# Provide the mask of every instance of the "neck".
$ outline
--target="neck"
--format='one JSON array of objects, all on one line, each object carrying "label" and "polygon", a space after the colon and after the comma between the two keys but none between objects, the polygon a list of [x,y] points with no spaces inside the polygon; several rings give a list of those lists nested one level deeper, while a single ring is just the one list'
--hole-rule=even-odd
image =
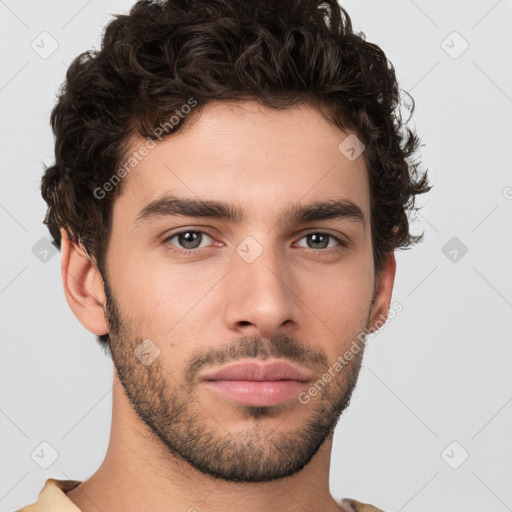
[{"label": "neck", "polygon": [[309,510],[332,512],[342,510],[329,493],[329,473],[332,436],[327,439],[307,466],[301,471],[291,476],[270,482],[252,483],[226,482],[203,474],[181,459],[171,454],[156,435],[140,420],[128,400],[120,383],[114,373],[112,421],[109,446],[103,463],[91,477],[66,494],[82,512],[94,512],[116,510],[127,512],[138,512],[142,510],[181,510],[191,512],[222,512],[239,511],[242,504],[244,512],[267,512],[274,509],[283,512]]}]

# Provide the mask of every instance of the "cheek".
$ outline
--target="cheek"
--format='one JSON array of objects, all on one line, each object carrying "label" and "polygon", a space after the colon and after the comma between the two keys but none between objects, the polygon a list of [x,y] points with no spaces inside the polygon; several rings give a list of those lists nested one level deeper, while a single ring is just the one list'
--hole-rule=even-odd
[{"label": "cheek", "polygon": [[198,264],[198,267],[192,264],[172,265],[156,261],[152,262],[147,261],[136,263],[136,259],[131,259],[135,262],[130,268],[130,272],[126,272],[117,279],[116,289],[125,312],[129,313],[130,320],[139,335],[166,341],[170,341],[175,333],[179,332],[185,325],[189,334],[192,320],[208,303],[208,296],[215,297],[215,290],[211,288],[223,274],[222,269],[213,265],[207,266]]},{"label": "cheek", "polygon": [[365,255],[359,258],[357,264],[342,266],[331,269],[326,273],[318,272],[303,282],[304,301],[315,314],[305,311],[312,325],[303,325],[313,342],[316,332],[322,331],[329,341],[325,341],[323,344],[330,360],[334,359],[345,351],[367,326],[367,321],[373,295],[374,276],[373,271],[373,260]]}]

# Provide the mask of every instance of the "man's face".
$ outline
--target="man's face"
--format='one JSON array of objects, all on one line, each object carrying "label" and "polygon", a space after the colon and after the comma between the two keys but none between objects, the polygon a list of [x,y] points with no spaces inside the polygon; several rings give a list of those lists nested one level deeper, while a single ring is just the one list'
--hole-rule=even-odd
[{"label": "man's face", "polygon": [[[374,276],[370,224],[370,190],[362,156],[351,162],[337,148],[347,136],[308,105],[277,112],[247,101],[239,106],[218,101],[205,107],[197,122],[155,146],[127,176],[124,190],[114,203],[112,231],[107,258],[107,308],[113,361],[126,393],[139,417],[153,430],[166,452],[180,457],[204,473],[227,480],[254,482],[281,478],[301,470],[330,435],[355,386],[363,352],[362,348],[340,372],[331,367],[370,323],[374,293]],[[293,364],[303,375],[289,379],[278,370],[272,375],[260,374],[260,381],[246,382],[255,377],[225,376],[210,381],[217,370],[248,360],[258,367],[277,361]],[[219,215],[221,208],[182,215],[171,211],[172,202],[154,204],[165,197],[224,203],[239,216]],[[326,215],[327,208],[311,209],[301,215],[299,208],[327,202],[344,202],[337,215]],[[316,394],[307,392],[331,368],[332,377],[324,380]],[[147,141],[140,138],[131,150],[136,150]]]}]

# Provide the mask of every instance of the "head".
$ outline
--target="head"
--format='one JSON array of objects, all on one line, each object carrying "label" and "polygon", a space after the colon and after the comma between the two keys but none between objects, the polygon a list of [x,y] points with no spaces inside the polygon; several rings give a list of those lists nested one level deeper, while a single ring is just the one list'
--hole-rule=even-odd
[{"label": "head", "polygon": [[[380,48],[353,31],[349,16],[335,1],[292,0],[247,2],[240,0],[138,2],[127,16],[117,16],[105,29],[101,49],[80,54],[71,65],[51,118],[55,138],[55,164],[45,170],[41,190],[49,208],[45,221],[61,253],[66,298],[77,317],[110,352],[124,390],[141,420],[170,455],[179,457],[206,474],[227,480],[253,482],[285,477],[303,469],[330,435],[355,386],[364,350],[363,333],[387,319],[395,271],[394,250],[411,246],[421,238],[410,233],[408,217],[416,196],[429,190],[426,174],[419,175],[413,157],[420,140],[401,120],[401,96],[393,67]],[[305,401],[294,398],[265,404],[234,400],[212,388],[204,378],[219,366],[246,360],[288,360],[308,374],[306,391],[321,378],[324,384]],[[358,339],[360,348],[338,371],[335,364]]]}]

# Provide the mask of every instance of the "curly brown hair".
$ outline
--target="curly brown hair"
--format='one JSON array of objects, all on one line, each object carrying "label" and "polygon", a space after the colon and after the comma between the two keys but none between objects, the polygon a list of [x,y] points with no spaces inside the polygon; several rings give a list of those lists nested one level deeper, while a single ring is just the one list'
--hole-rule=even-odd
[{"label": "curly brown hair", "polygon": [[[176,133],[196,116],[204,105],[214,100],[256,100],[271,108],[284,109],[304,102],[315,106],[331,122],[343,130],[352,130],[366,147],[363,156],[368,171],[371,194],[371,226],[374,263],[377,275],[384,266],[386,254],[398,248],[406,248],[423,238],[410,234],[408,213],[415,208],[415,196],[430,190],[426,171],[421,174],[413,157],[419,145],[419,137],[403,122],[401,113],[402,99],[393,66],[379,46],[366,41],[364,34],[354,32],[350,16],[335,0],[144,0],[136,3],[127,15],[118,15],[105,27],[100,50],[87,51],[76,57],[70,65],[51,116],[51,123],[55,139],[55,164],[46,168],[42,181],[42,195],[48,206],[45,222],[59,250],[62,227],[72,241],[79,242],[105,277],[105,259],[111,227],[112,209],[115,197],[122,192],[122,181],[101,198],[94,192],[111,178],[124,160],[132,137],[138,134],[153,140],[156,129],[192,98],[198,103],[189,116],[182,116],[169,134]],[[406,93],[412,101],[407,107],[412,116],[415,101]]]}]

